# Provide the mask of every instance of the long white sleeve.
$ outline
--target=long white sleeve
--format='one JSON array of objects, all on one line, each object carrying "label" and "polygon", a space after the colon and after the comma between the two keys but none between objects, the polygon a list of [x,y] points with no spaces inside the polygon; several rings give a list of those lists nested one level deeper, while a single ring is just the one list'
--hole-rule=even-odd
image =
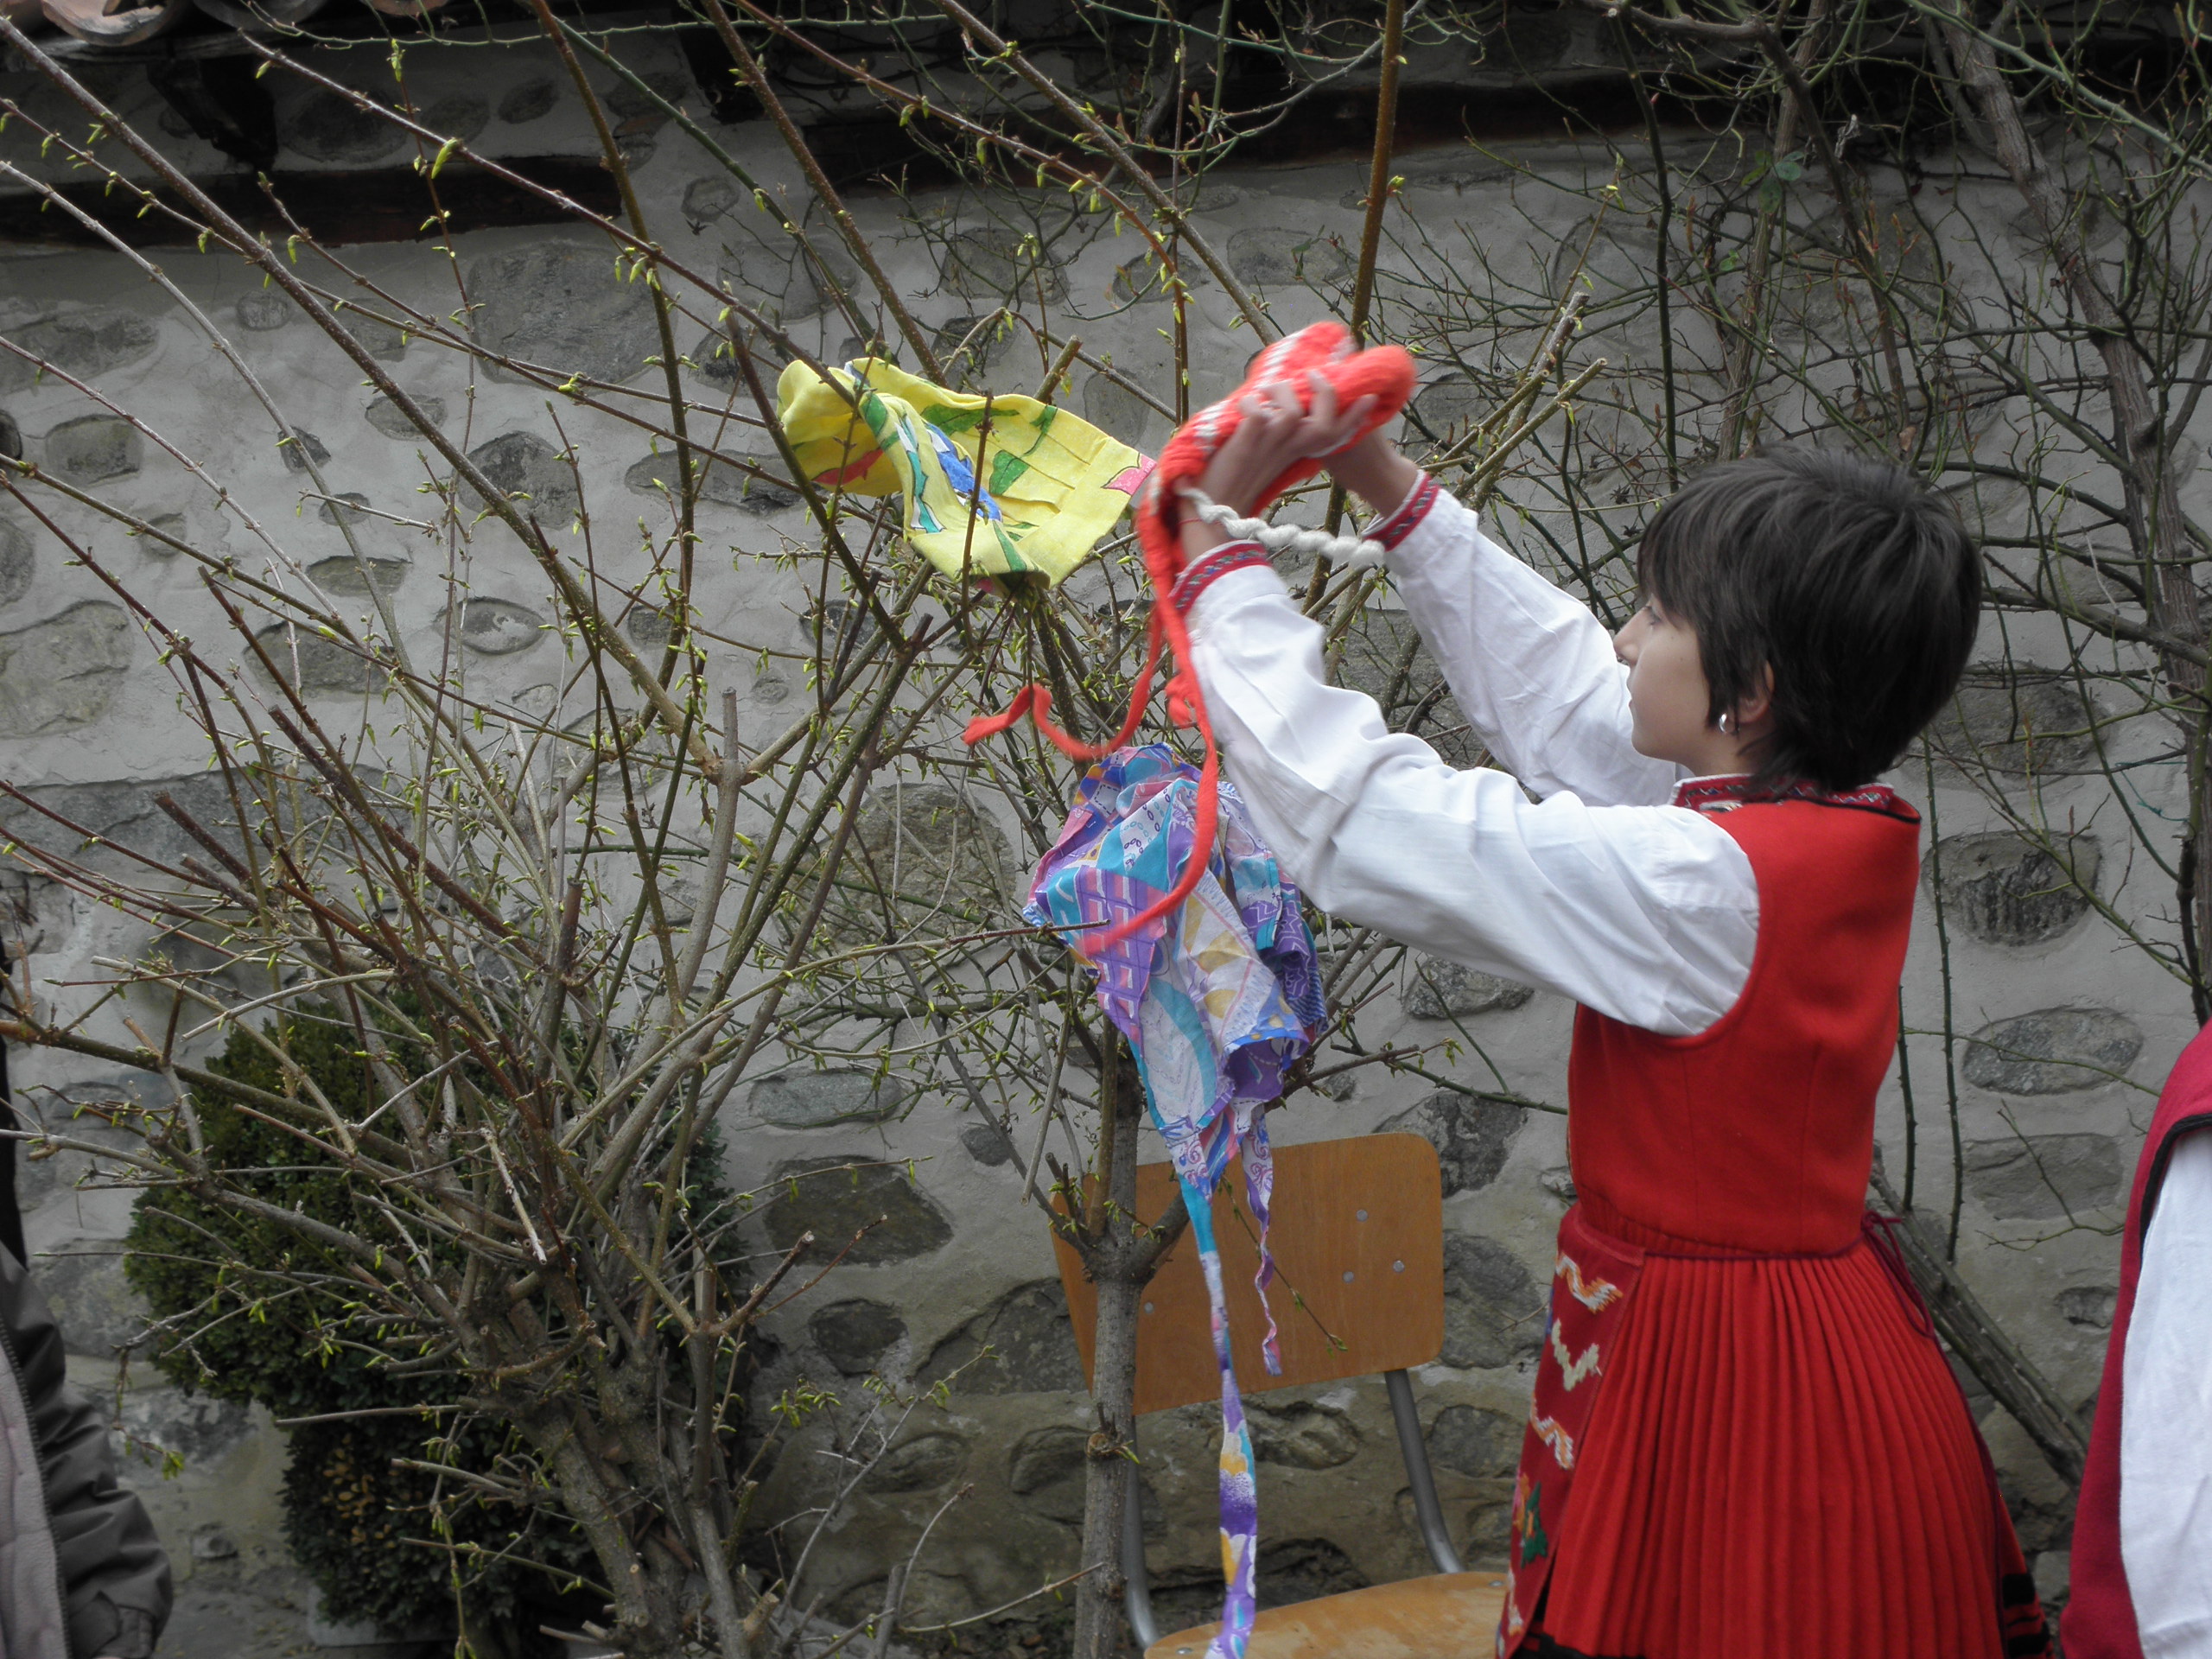
[{"label": "long white sleeve", "polygon": [[1402,601],[1442,670],[1461,710],[1499,763],[1539,797],[1571,790],[1590,805],[1664,804],[1684,772],[1676,766],[1641,755],[1632,746],[1625,669],[1614,656],[1610,635],[1590,610],[1483,535],[1475,512],[1440,490],[1427,512],[1392,551],[1389,561]]},{"label": "long white sleeve", "polygon": [[1324,683],[1320,629],[1300,613],[1273,570],[1235,570],[1202,594],[1192,613],[1193,659],[1231,775],[1287,874],[1330,912],[1450,959],[1560,992],[1608,1015],[1663,1034],[1688,1035],[1707,1027],[1734,1003],[1749,974],[1757,938],[1758,894],[1748,858],[1727,832],[1696,811],[1664,805],[1590,805],[1568,790],[1533,804],[1514,779],[1498,770],[1452,771],[1419,738],[1389,732],[1370,697]]},{"label": "long white sleeve", "polygon": [[2212,1129],[2185,1134],[2173,1151],[2146,1236],[2124,1355],[2120,1452],[2120,1549],[2145,1659],[2206,1659],[2212,1655]]}]

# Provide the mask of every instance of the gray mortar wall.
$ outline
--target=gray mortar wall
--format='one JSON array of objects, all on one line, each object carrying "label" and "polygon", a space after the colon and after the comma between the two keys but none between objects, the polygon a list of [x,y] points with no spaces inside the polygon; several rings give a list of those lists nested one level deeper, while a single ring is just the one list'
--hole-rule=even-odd
[{"label": "gray mortar wall", "polygon": [[[955,1485],[975,1488],[937,1527],[907,1616],[957,1618],[1010,1600],[1071,1567],[1086,1411],[1046,1234],[996,1141],[950,1096],[870,1096],[833,1078],[791,1077],[753,1088],[728,1136],[732,1177],[747,1186],[806,1159],[913,1160],[919,1186],[765,1209],[769,1236],[884,1198],[899,1212],[868,1262],[844,1265],[776,1325],[783,1352],[763,1384],[935,1374],[988,1341],[999,1354],[907,1427],[908,1440],[822,1544],[830,1583],[858,1605]],[[1977,791],[1942,772],[1933,801],[1948,855],[1955,1025],[1996,1027],[2010,1058],[1972,1050],[1964,1058],[1965,1274],[2069,1399],[2091,1394],[2110,1315],[2116,1222],[2149,1101],[2153,1086],[2193,1029],[2184,994],[2050,880]],[[1273,1121],[1289,1142],[1410,1126],[1440,1141],[1448,1177],[1450,1344],[1417,1379],[1453,1532],[1472,1560],[1497,1561],[1553,1230],[1569,1196],[1563,1120],[1481,1104],[1368,1069],[1340,1100],[1305,1095]],[[149,835],[150,794],[206,766],[150,648],[104,588],[20,512],[0,509],[0,776],[57,794],[92,829]],[[107,255],[12,248],[0,264],[0,328],[45,340],[58,360],[180,440],[310,566],[344,550],[201,336],[136,270]],[[124,1427],[183,1459],[175,1478],[137,1465],[188,1591],[172,1653],[290,1651],[303,1602],[275,1526],[283,1437],[258,1415],[187,1399],[138,1366],[121,1394]],[[1286,1594],[1423,1571],[1380,1385],[1361,1382],[1254,1400],[1268,1581]],[[385,421],[340,354],[232,258],[165,249],[158,262],[232,336],[287,410],[327,449],[333,486],[404,518],[434,468]],[[489,308],[483,327],[534,353],[634,363],[652,344],[639,296],[610,284],[605,247],[572,231],[509,228],[461,238],[461,265]],[[1356,232],[1363,163],[1225,174],[1208,190],[1197,221],[1292,324],[1323,313],[1294,280],[1340,275]],[[1542,273],[1590,209],[1573,194],[1610,175],[1611,154],[1555,145],[1516,151],[1527,178],[1462,149],[1406,156],[1406,210],[1442,238],[1459,225],[1495,257]],[[0,403],[35,458],[149,515],[177,514],[202,544],[251,549],[179,463],[109,422],[92,397],[0,363]],[[104,1389],[139,1316],[111,1251],[128,1216],[123,1195],[75,1192],[67,1157],[29,1172],[29,1240],[67,1327],[80,1379]],[[751,205],[677,133],[632,111],[628,143],[646,209],[663,239],[800,319],[813,308]],[[1454,1068],[1535,1097],[1560,1102],[1572,1009],[1562,999],[1440,969],[1364,1035],[1431,1041],[1456,1020],[1470,1046]],[[416,99],[494,153],[592,154],[582,113],[545,54],[475,47],[413,57]],[[766,557],[805,528],[783,492],[709,488],[701,598],[709,627],[753,645],[796,650],[804,598]],[[966,220],[967,200],[949,193],[855,204],[915,312],[935,326],[988,310],[1007,272],[1001,232]],[[542,397],[422,346],[381,340],[391,366],[506,484],[565,488],[545,462],[563,441]],[[462,636],[478,692],[543,713],[559,670],[543,582],[486,537],[465,573],[475,601]],[[1193,1407],[1144,1425],[1154,1573],[1198,1586],[1213,1567],[1213,1410]],[[1155,379],[1166,361],[1160,306],[1122,303],[1116,281],[1140,248],[1090,222],[1066,238],[1050,285],[1090,347]],[[116,917],[16,877],[9,891],[34,978],[49,991],[144,942]],[[606,522],[665,514],[646,442],[611,419],[563,408],[590,502]],[[2047,1588],[2063,1585],[2067,1496],[2001,1411],[1986,1423]],[[327,102],[277,88],[288,166],[344,168],[404,156]],[[444,602],[437,546],[373,518],[361,526],[408,628],[429,644]],[[1191,311],[1195,404],[1233,384],[1252,345],[1213,284],[1202,283]],[[65,512],[133,584],[213,639],[182,564]],[[448,262],[419,245],[349,249],[362,272],[438,312],[455,305]],[[16,1084],[47,1113],[137,1084],[40,1052],[12,1057]],[[1936,1046],[1917,1044],[1923,1192],[1948,1192],[1950,1161]],[[1070,403],[1134,442],[1156,447],[1166,424],[1096,375],[1079,377]],[[713,664],[761,729],[794,689],[780,671],[728,650]],[[1916,1027],[1940,1022],[1937,941],[1923,912],[1907,972],[1906,1010]],[[2148,862],[2109,855],[2096,881],[2123,914],[2171,902]],[[771,189],[796,192],[793,168],[763,124],[718,134]],[[1967,226],[2011,223],[2019,204],[1990,182],[1961,187],[1948,220],[1967,260]],[[2155,766],[2134,774],[2149,812],[2186,817],[2179,775]],[[1026,342],[997,348],[998,384],[1032,390],[1042,369]],[[769,1484],[772,1504],[803,1504],[810,1459],[790,1453]],[[329,721],[365,717],[364,698],[336,672],[322,679]],[[2102,798],[2063,777],[2043,785],[2052,822]],[[159,124],[159,105],[126,73],[111,81],[126,119]],[[1904,1115],[1893,1081],[1880,1123],[1888,1168],[1902,1167]],[[817,315],[798,324],[828,358],[859,347]],[[2008,711],[1986,699],[1965,707],[1975,729],[2000,739]],[[211,172],[221,158],[171,133],[177,154]],[[381,60],[362,51],[342,71],[371,85]],[[1207,1592],[1185,1587],[1169,1609],[1203,1616]],[[683,87],[674,57],[652,70]]]}]

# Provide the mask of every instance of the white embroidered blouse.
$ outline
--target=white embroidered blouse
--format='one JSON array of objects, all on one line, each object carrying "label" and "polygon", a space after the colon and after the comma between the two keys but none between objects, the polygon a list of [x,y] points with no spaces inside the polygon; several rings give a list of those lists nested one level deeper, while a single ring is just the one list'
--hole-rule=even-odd
[{"label": "white embroidered blouse", "polygon": [[1596,616],[1482,535],[1473,512],[1440,492],[1421,512],[1419,493],[1373,533],[1388,546],[1401,594],[1481,741],[1510,770],[1453,771],[1419,737],[1389,732],[1370,697],[1323,683],[1320,628],[1300,614],[1281,577],[1265,568],[1235,570],[1200,594],[1192,613],[1193,658],[1230,774],[1289,876],[1330,912],[1457,962],[1559,992],[1623,1021],[1669,1036],[1700,1033],[1732,1007],[1749,976],[1757,935],[1758,892],[1749,861],[1732,836],[1700,813],[1669,804],[1682,769],[1639,755],[1631,746],[1625,671]]}]

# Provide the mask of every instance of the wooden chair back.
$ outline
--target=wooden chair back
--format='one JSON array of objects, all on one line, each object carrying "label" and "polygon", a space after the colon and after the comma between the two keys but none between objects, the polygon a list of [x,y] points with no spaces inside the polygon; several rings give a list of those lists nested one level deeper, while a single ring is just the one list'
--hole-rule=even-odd
[{"label": "wooden chair back", "polygon": [[[1268,1294],[1279,1329],[1283,1372],[1269,1376],[1261,1351],[1266,1325],[1253,1279],[1257,1268],[1256,1225],[1244,1202],[1241,1173],[1232,1169],[1215,1197],[1214,1210],[1238,1384],[1246,1394],[1412,1368],[1437,1357],[1443,1337],[1441,1189],[1436,1151],[1420,1135],[1389,1134],[1277,1147],[1269,1244],[1278,1270]],[[1194,1243],[1187,1231],[1166,1257],[1143,1296],[1139,1319],[1135,1408],[1140,1414],[1220,1397],[1208,1298]],[[1059,1266],[1086,1378],[1091,1372],[1096,1296],[1072,1248],[1055,1237]],[[1168,1206],[1177,1186],[1170,1165],[1141,1166],[1137,1179],[1138,1215],[1155,1218]]]}]

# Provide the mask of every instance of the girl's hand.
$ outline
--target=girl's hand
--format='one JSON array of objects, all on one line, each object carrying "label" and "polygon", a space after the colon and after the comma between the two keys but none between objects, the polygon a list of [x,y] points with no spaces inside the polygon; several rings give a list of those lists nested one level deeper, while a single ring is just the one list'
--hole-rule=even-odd
[{"label": "girl's hand", "polygon": [[1421,474],[1379,429],[1332,459],[1330,467],[1337,483],[1363,499],[1377,513],[1388,513],[1406,499]]},{"label": "girl's hand", "polygon": [[[1302,409],[1288,381],[1266,383],[1243,399],[1244,420],[1211,459],[1198,486],[1211,500],[1248,518],[1273,481],[1300,460],[1332,455],[1352,442],[1372,411],[1374,400],[1365,397],[1339,412],[1333,386],[1319,372],[1308,372],[1314,394],[1311,409]],[[1185,560],[1194,560],[1230,539],[1226,531],[1191,512],[1182,518],[1179,538]]]},{"label": "girl's hand", "polygon": [[1374,398],[1363,397],[1340,412],[1332,385],[1317,370],[1308,372],[1313,392],[1311,409],[1302,408],[1288,381],[1268,382],[1243,399],[1243,421],[1208,464],[1198,486],[1213,500],[1248,517],[1270,484],[1299,461],[1335,454],[1354,441],[1373,411]]}]

